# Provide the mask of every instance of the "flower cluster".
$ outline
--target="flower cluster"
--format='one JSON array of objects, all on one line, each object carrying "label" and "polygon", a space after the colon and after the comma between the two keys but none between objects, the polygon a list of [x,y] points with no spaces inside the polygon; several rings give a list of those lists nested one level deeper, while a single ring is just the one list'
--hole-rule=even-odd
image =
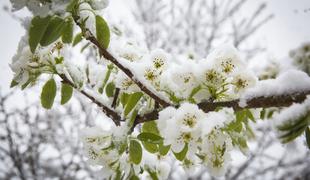
[{"label": "flower cluster", "polygon": [[[176,58],[161,50],[156,50],[149,53],[141,54],[142,58],[139,58],[139,60],[127,63],[126,65],[131,66],[137,77],[141,79],[152,88],[167,95],[171,101],[178,103],[183,101],[198,102],[205,100],[226,100],[235,98],[246,89],[254,86],[257,80],[256,76],[251,71],[247,70],[245,65],[236,49],[229,45],[225,45],[213,51],[206,59],[198,60],[189,59],[187,60],[176,60]],[[133,83],[129,79],[123,78],[118,79],[123,79],[124,83],[118,83],[118,87],[125,90]],[[132,57],[139,57],[141,56],[136,55]],[[119,76],[124,76],[120,72]]]},{"label": "flower cluster", "polygon": [[64,46],[61,42],[57,42],[49,46],[45,47],[39,47],[33,54],[30,50],[30,48],[28,45],[28,36],[24,36],[21,40],[19,44],[17,52],[12,59],[10,66],[12,70],[15,74],[12,82],[12,86],[19,85],[25,87],[35,82],[39,76],[43,73],[52,74],[56,72],[56,64],[62,63],[64,54]]},{"label": "flower cluster", "polygon": [[[102,178],[107,179],[113,179],[117,178],[122,177],[122,179],[128,179],[139,176],[147,178],[151,177],[150,173],[156,173],[156,176],[160,179],[167,179],[170,169],[170,165],[165,161],[158,161],[157,157],[148,153],[144,152],[143,161],[138,165],[136,165],[131,162],[130,157],[128,150],[128,145],[130,140],[130,136],[127,136],[128,129],[126,125],[119,127],[113,127],[109,130],[104,130],[98,127],[86,128],[81,130],[80,137],[83,143],[84,150],[90,164],[99,166],[101,167],[100,174]],[[143,173],[143,169],[145,170]]]},{"label": "flower cluster", "polygon": [[[95,38],[101,46],[103,42],[102,35],[102,29],[108,30],[104,37],[110,37],[110,31],[104,20],[96,11],[105,8],[108,4],[108,0],[54,0],[24,0],[20,1],[10,0],[16,10],[26,7],[35,15],[46,16],[51,19],[44,34],[53,36],[50,41],[45,42],[41,40],[33,46],[33,42],[38,41],[31,33],[23,38],[11,65],[14,75],[13,84],[25,87],[36,82],[37,78],[42,74],[57,74],[72,87],[79,90],[97,104],[115,112],[119,119],[120,126],[105,130],[95,127],[81,131],[81,138],[84,145],[85,153],[91,164],[101,166],[102,178],[111,179],[133,179],[137,177],[149,179],[168,179],[170,168],[166,155],[171,151],[181,163],[185,170],[191,170],[196,168],[198,164],[204,165],[213,176],[220,176],[224,174],[229,164],[232,147],[236,145],[243,144],[240,149],[246,151],[247,146],[240,134],[247,128],[242,126],[243,120],[235,120],[233,109],[220,109],[215,112],[204,113],[197,104],[203,101],[220,101],[238,98],[246,89],[254,86],[257,80],[253,73],[247,70],[246,66],[236,49],[229,45],[224,45],[213,51],[207,58],[199,60],[191,56],[184,59],[172,55],[161,49],[150,51],[139,47],[138,43],[123,41],[119,34],[115,37],[111,34],[112,39],[116,37],[119,43],[105,44],[117,62],[113,65],[98,53],[98,58],[102,63],[87,61],[84,69],[78,66],[68,57],[66,49],[71,43],[73,47],[84,38],[89,40]],[[148,112],[152,112],[155,108],[159,112],[158,123],[148,124],[144,123],[141,129],[141,133],[137,135],[133,128],[137,122],[137,118]],[[142,86],[175,105],[162,109],[153,99],[141,92]],[[42,28],[42,17],[36,17],[29,28]],[[74,31],[73,18],[82,32],[73,38]],[[58,32],[58,26],[53,26],[53,22],[60,26],[65,24],[69,30]],[[71,94],[62,88],[62,98]],[[56,87],[53,93],[50,93],[55,97]],[[54,99],[47,96],[47,100]],[[74,7],[67,6],[72,3]],[[87,43],[82,49],[88,47]]]},{"label": "flower cluster", "polygon": [[207,166],[211,174],[215,176],[220,176],[224,174],[228,163],[230,159],[229,153],[232,148],[232,143],[229,135],[224,132],[221,128],[231,120],[225,111],[205,113],[199,109],[197,105],[186,103],[184,103],[177,109],[170,107],[163,110],[159,113],[159,119],[157,125],[161,135],[164,139],[164,145],[171,145],[171,150],[177,154],[187,148],[186,158],[183,161],[183,166],[187,169],[192,169],[198,164],[203,164]]}]

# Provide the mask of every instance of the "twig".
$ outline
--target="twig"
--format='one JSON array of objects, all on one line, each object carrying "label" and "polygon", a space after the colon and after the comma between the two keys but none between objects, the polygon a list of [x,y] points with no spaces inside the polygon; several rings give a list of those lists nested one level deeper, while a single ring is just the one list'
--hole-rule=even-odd
[{"label": "twig", "polygon": [[79,20],[80,20],[80,17],[77,15],[72,14],[73,18],[75,22],[81,29],[83,34],[86,39],[87,40],[91,42],[98,48],[101,55],[106,59],[110,61],[126,74],[132,81],[136,83],[139,88],[145,93],[147,94],[156,101],[164,107],[170,106],[170,103],[161,98],[154,93],[149,89],[140,81],[136,78],[135,78],[133,72],[132,74],[131,70],[124,66],[100,44],[96,38],[91,32],[89,29],[85,28]]},{"label": "twig", "polygon": [[120,89],[118,88],[116,88],[115,91],[112,104],[111,107],[114,108],[115,108],[117,100],[119,95]]},{"label": "twig", "polygon": [[[100,107],[105,114],[113,120],[116,125],[120,125],[120,121],[122,121],[121,117],[118,114],[118,113],[106,106],[100,102],[83,90],[80,90],[81,93],[88,98],[94,103]],[[59,75],[64,83],[65,83],[71,86],[76,89],[77,89],[75,85],[64,75],[62,74],[63,75]]]}]

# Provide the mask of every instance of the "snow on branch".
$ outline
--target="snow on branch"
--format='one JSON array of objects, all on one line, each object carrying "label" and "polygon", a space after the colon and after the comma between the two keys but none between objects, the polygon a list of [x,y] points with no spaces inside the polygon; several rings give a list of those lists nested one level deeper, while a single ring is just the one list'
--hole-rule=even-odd
[{"label": "snow on branch", "polygon": [[[238,99],[233,100],[229,101],[215,102],[207,101],[199,103],[197,106],[205,112],[213,111],[221,107],[227,107],[235,109],[233,110],[238,110],[250,108],[258,108],[281,107],[287,107],[295,103],[299,103],[303,102],[310,93],[310,79],[307,74],[300,71],[290,70],[280,75],[278,78],[274,79],[259,81],[255,87],[249,89]],[[137,124],[158,119],[158,111],[156,110],[143,116],[137,118],[136,123]]]}]

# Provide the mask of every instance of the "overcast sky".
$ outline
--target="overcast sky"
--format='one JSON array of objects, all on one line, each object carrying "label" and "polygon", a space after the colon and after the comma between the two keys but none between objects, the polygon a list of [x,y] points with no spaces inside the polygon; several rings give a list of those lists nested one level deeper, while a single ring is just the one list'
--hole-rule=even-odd
[{"label": "overcast sky", "polygon": [[[256,40],[267,47],[269,55],[276,58],[282,58],[287,56],[287,52],[291,49],[294,48],[304,42],[310,41],[310,0],[268,0],[268,12],[274,14],[275,16],[273,20],[267,24],[256,33]],[[0,87],[2,91],[7,91],[12,77],[12,73],[10,70],[8,65],[17,48],[18,42],[20,38],[25,32],[18,22],[14,20],[5,12],[1,8],[0,13],[0,52],[1,56],[0,65]],[[0,6],[9,5],[9,0],[0,0]],[[127,1],[125,0],[111,0],[111,4],[114,1]],[[17,15],[22,16],[25,14],[20,12]],[[253,4],[257,1],[252,0]]]}]

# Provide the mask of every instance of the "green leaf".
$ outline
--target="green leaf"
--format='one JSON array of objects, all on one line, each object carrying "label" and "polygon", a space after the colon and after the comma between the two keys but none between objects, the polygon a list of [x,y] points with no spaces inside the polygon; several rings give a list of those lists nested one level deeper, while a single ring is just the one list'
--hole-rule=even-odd
[{"label": "green leaf", "polygon": [[184,146],[184,148],[179,152],[173,152],[173,153],[177,160],[182,161],[183,161],[186,156],[188,150],[188,146],[187,142]]},{"label": "green leaf", "polygon": [[129,180],[139,180],[139,177],[135,175],[131,176]]},{"label": "green leaf", "polygon": [[310,129],[308,126],[305,131],[306,142],[309,149],[310,149]]},{"label": "green leaf", "polygon": [[130,95],[126,93],[122,93],[120,100],[123,107],[125,107],[130,96]]},{"label": "green leaf", "polygon": [[67,5],[66,10],[67,12],[71,12],[74,11],[74,10],[76,6],[77,5],[78,5],[79,0],[71,0],[71,2]]},{"label": "green leaf", "polygon": [[300,127],[300,128],[293,131],[291,131],[288,133],[280,137],[282,143],[287,143],[293,140],[302,134],[305,129],[305,127]]},{"label": "green leaf", "polygon": [[307,115],[304,116],[297,120],[293,121],[288,121],[288,122],[277,126],[277,129],[281,131],[289,131],[296,127],[298,127],[300,125],[306,125],[308,122]]},{"label": "green leaf", "polygon": [[165,156],[169,151],[171,146],[170,145],[166,146],[162,145],[164,144],[159,144],[159,151],[160,155]]},{"label": "green leaf", "polygon": [[63,105],[69,101],[71,99],[73,91],[73,88],[69,85],[65,83],[62,83],[61,92],[61,105]]},{"label": "green leaf", "polygon": [[103,89],[105,88],[106,84],[110,77],[111,73],[113,69],[113,66],[108,65],[108,67],[107,65],[108,69],[105,75],[105,77],[101,86],[98,91],[102,94]]},{"label": "green leaf", "polygon": [[107,97],[113,97],[115,89],[115,84],[113,82],[109,82],[111,83],[108,83],[105,89]]},{"label": "green leaf", "polygon": [[157,144],[155,144],[147,142],[142,142],[142,144],[147,151],[151,153],[155,153],[158,152],[159,148]]},{"label": "green leaf", "polygon": [[57,89],[55,80],[52,78],[46,82],[42,89],[41,96],[41,103],[44,108],[49,109],[52,107],[56,94],[56,91]]},{"label": "green leaf", "polygon": [[58,39],[62,34],[62,32],[65,26],[65,21],[61,18],[57,16],[53,16],[55,17],[52,17],[48,24],[48,25],[44,34],[40,41],[40,43],[42,46],[46,46],[52,43]]},{"label": "green leaf", "polygon": [[130,140],[129,151],[129,155],[130,161],[134,163],[135,164],[139,164],[141,162],[142,156],[142,148],[139,142],[135,140]]},{"label": "green leaf", "polygon": [[146,132],[155,134],[156,135],[160,135],[159,131],[157,127],[157,125],[155,121],[151,121],[143,123],[142,128],[142,132]]},{"label": "green leaf", "polygon": [[242,110],[240,111],[236,111],[235,114],[237,122],[243,122],[246,117],[246,112]]},{"label": "green leaf", "polygon": [[138,113],[138,110],[134,110],[132,114],[131,115],[128,125],[128,127],[131,127],[129,128],[133,127],[134,123],[135,123],[136,117]]},{"label": "green leaf", "polygon": [[310,115],[308,114],[299,119],[293,123],[291,123],[292,121],[288,123],[286,123],[280,126],[277,126],[277,128],[278,130],[283,132],[282,134],[279,138],[281,139],[282,143],[287,143],[293,140],[297,137],[301,135],[306,129],[308,126],[310,122]]},{"label": "green leaf", "polygon": [[81,48],[80,52],[83,53],[84,50],[92,44],[89,42],[87,43]]},{"label": "green leaf", "polygon": [[78,43],[82,41],[83,37],[82,33],[78,33],[74,38],[72,45],[73,46],[77,45]]},{"label": "green leaf", "polygon": [[13,79],[10,84],[10,88],[12,88],[18,85],[19,83]]},{"label": "green leaf", "polygon": [[110,31],[108,26],[106,22],[101,16],[97,15],[96,18],[96,31],[97,39],[99,43],[102,47],[106,49],[107,48],[108,48],[110,40]]},{"label": "green leaf", "polygon": [[131,94],[125,107],[124,113],[126,117],[131,111],[132,111],[140,99],[143,95],[143,93],[141,92],[137,92],[132,94]]},{"label": "green leaf", "polygon": [[157,175],[156,171],[152,171],[152,170],[148,168],[147,171],[149,174],[152,180],[159,180],[158,176]]},{"label": "green leaf", "polygon": [[196,86],[198,87],[193,88],[190,94],[188,99],[192,102],[195,103],[195,99],[193,97],[202,89],[201,85]]},{"label": "green leaf", "polygon": [[49,22],[51,18],[51,16],[47,16],[43,18],[40,17],[40,16],[36,16],[32,19],[29,31],[29,45],[32,53],[34,53],[37,46],[43,37],[47,29]]},{"label": "green leaf", "polygon": [[64,57],[55,57],[55,60],[56,64],[60,64],[63,63],[64,59]]},{"label": "green leaf", "polygon": [[249,109],[246,109],[246,113],[247,117],[255,123],[256,121],[252,113]]},{"label": "green leaf", "polygon": [[74,19],[70,18],[65,22],[64,28],[62,32],[62,40],[64,43],[68,43],[68,44],[72,42],[73,38],[73,20]]},{"label": "green leaf", "polygon": [[157,135],[152,133],[143,132],[141,133],[136,137],[141,141],[142,141],[150,143],[157,144],[162,143],[163,139],[163,138]]},{"label": "green leaf", "polygon": [[240,146],[240,147],[245,149],[249,147],[248,146],[245,138],[243,137],[239,137],[238,139],[238,143]]}]

